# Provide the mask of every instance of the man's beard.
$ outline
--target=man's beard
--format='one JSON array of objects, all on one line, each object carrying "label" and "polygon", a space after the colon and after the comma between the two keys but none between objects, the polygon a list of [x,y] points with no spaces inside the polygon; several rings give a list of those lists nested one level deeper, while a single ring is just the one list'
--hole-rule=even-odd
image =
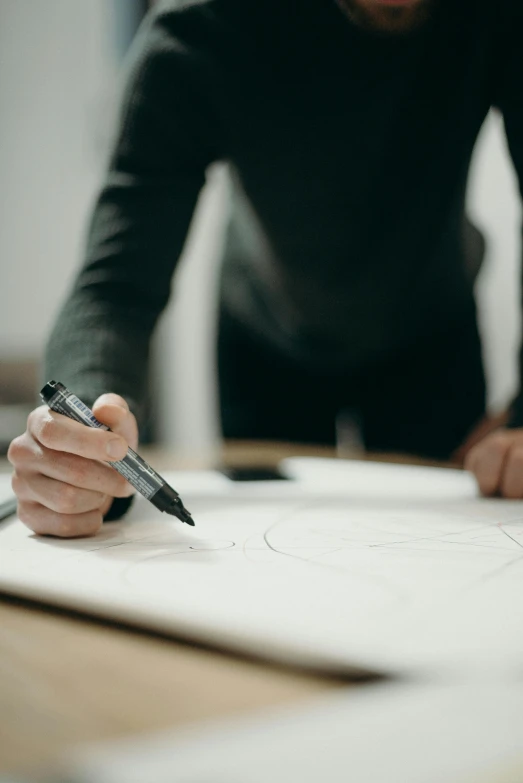
[{"label": "man's beard", "polygon": [[432,5],[432,0],[420,0],[408,6],[389,6],[371,3],[364,0],[336,0],[341,9],[350,19],[361,27],[372,31],[384,34],[405,34],[416,30],[426,22],[429,16]]}]

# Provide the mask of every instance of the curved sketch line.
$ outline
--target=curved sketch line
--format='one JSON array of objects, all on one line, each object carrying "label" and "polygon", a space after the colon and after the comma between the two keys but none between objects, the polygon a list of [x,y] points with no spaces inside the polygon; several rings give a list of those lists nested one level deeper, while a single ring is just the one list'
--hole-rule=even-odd
[{"label": "curved sketch line", "polygon": [[[305,542],[300,540],[299,532],[291,530],[294,535],[289,538],[298,545],[283,545],[274,543],[274,533],[283,525],[302,512],[309,514],[324,503],[321,499],[311,502],[310,497],[308,502],[282,517],[267,528],[263,535],[265,543],[273,552],[322,567],[347,573],[347,567],[320,561],[337,551],[348,550],[360,550],[389,551],[432,554],[437,558],[444,552],[453,552],[458,555],[470,555],[473,551],[480,557],[480,550],[488,550],[492,558],[497,558],[497,562],[484,569],[483,573],[473,578],[473,582],[460,588],[459,592],[466,591],[489,576],[502,572],[515,563],[520,561],[520,557],[501,564],[499,558],[509,559],[512,546],[500,546],[499,532],[503,533],[509,540],[523,550],[523,544],[506,531],[505,526],[522,523],[523,519],[519,518],[508,521],[498,521],[486,518],[480,525],[463,515],[457,514],[455,522],[462,521],[457,530],[452,531],[446,530],[435,535],[415,536],[391,542],[370,542],[364,543],[356,536],[352,539],[344,529],[324,531],[315,526],[309,527],[302,531],[305,536],[318,536],[319,540],[313,541],[307,546]],[[371,574],[360,571],[359,575],[376,583],[381,583],[403,598],[408,597],[410,593],[402,589],[396,581],[375,573]],[[367,525],[365,521],[357,523],[362,533],[368,532],[370,536],[391,535],[391,527],[373,524]],[[299,554],[300,550],[310,551],[316,549],[321,549],[321,536],[326,547],[337,542],[343,542],[342,546],[305,557]],[[417,509],[409,509],[407,518],[402,520],[399,512],[395,521],[405,525],[413,522],[412,513],[419,513]],[[412,545],[427,542],[427,547],[420,548]],[[478,543],[481,537],[486,537],[486,543]],[[475,534],[473,540],[469,540],[471,534]],[[351,574],[356,573],[351,565]],[[494,540],[488,544],[489,537]],[[423,511],[419,510],[420,517]]]},{"label": "curved sketch line", "polygon": [[[263,538],[266,544],[274,553],[295,559],[304,563],[308,562],[313,566],[345,574],[348,570],[342,566],[326,564],[317,560],[307,559],[279,549],[273,545],[269,539],[270,534],[279,526],[300,511],[310,509],[312,505],[321,505],[322,500],[318,500],[315,504],[311,504],[310,500],[301,506],[284,515],[265,530],[263,534]],[[379,575],[374,574],[371,576],[367,573],[358,570],[358,575],[367,580],[381,583],[382,586],[389,591],[393,590],[397,599],[402,601],[408,598],[409,593],[398,587],[397,583]],[[356,574],[356,570],[352,569],[352,575]]]},{"label": "curved sketch line", "polygon": [[501,523],[497,523],[497,526],[500,531],[520,548],[523,549],[523,544],[516,539],[508,533],[505,529],[504,524],[500,522]]}]

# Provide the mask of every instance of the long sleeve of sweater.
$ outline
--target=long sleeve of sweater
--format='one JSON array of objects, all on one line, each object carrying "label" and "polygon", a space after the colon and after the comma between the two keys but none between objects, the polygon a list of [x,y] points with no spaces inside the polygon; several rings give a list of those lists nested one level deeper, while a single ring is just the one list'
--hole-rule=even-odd
[{"label": "long sleeve of sweater", "polygon": [[125,397],[139,418],[144,400],[150,339],[155,324],[170,295],[172,276],[184,243],[207,166],[220,157],[219,136],[212,99],[209,95],[210,65],[189,42],[194,31],[190,9],[185,13],[149,15],[133,45],[119,123],[106,178],[95,206],[90,225],[84,263],[57,319],[48,343],[45,361],[45,375],[62,381],[90,404],[102,393],[112,391]]}]

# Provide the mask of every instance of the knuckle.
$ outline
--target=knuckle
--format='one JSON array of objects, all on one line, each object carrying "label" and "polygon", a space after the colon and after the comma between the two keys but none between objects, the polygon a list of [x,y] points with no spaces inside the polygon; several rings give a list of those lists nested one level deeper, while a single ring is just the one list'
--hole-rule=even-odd
[{"label": "knuckle", "polygon": [[511,454],[511,462],[515,464],[516,469],[520,470],[523,466],[523,447],[519,445],[514,448]]},{"label": "knuckle", "polygon": [[466,466],[476,477],[479,480],[485,472],[482,458],[481,454],[474,453],[469,456]]},{"label": "knuckle", "polygon": [[57,437],[56,425],[51,416],[45,416],[40,422],[35,434],[39,441],[45,446],[52,448],[56,445]]},{"label": "knuckle", "polygon": [[84,535],[91,536],[96,534],[101,528],[103,524],[103,518],[101,512],[100,513],[92,514],[86,527],[84,531]]},{"label": "knuckle", "polygon": [[21,502],[18,505],[18,518],[25,524],[29,526],[30,524],[30,515],[28,512],[28,504]]},{"label": "knuckle", "polygon": [[73,537],[77,534],[77,526],[73,518],[64,515],[58,519],[58,523],[56,528],[56,532],[58,536],[66,538]]},{"label": "knuckle", "polygon": [[35,533],[39,534],[43,534],[46,532],[42,524],[41,520],[35,512],[35,507],[33,503],[20,501],[18,505],[17,514],[19,520]]},{"label": "knuckle", "polygon": [[64,472],[69,482],[70,483],[77,486],[83,486],[89,477],[88,463],[83,462],[82,460],[72,457],[66,459],[64,462]]},{"label": "knuckle", "polygon": [[25,486],[25,483],[16,471],[11,475],[11,487],[15,495],[18,497],[21,495],[23,487]]},{"label": "knuckle", "polygon": [[485,443],[485,450],[487,448],[493,452],[498,456],[501,456],[505,451],[509,445],[509,441],[505,433],[495,433],[488,438]]},{"label": "knuckle", "polygon": [[487,465],[482,460],[478,460],[473,466],[471,470],[476,480],[481,493],[484,495],[489,495],[495,492],[498,480],[498,475],[496,471],[489,470]]},{"label": "knuckle", "polygon": [[11,442],[8,449],[7,456],[9,462],[13,465],[22,460],[25,450],[23,444],[23,436],[19,436],[14,439]]},{"label": "knuckle", "polygon": [[103,500],[99,506],[98,510],[101,515],[102,519],[103,519],[110,509],[114,501],[114,497],[109,495],[104,495]]},{"label": "knuckle", "polygon": [[473,471],[472,471],[475,478],[481,489],[483,490],[485,483],[488,482],[488,474],[477,465]]},{"label": "knuckle", "polygon": [[29,413],[27,421],[27,427],[30,432],[34,432],[40,426],[40,422],[43,414],[43,407],[41,407],[33,410]]},{"label": "knuckle", "polygon": [[49,409],[45,406],[41,406],[32,410],[28,416],[27,423],[27,431],[36,437],[37,434],[40,430],[43,422],[50,417]]},{"label": "knuckle", "polygon": [[487,475],[480,476],[476,476],[480,491],[484,495],[489,495],[493,494],[496,488],[496,484],[494,480]]},{"label": "knuckle", "polygon": [[72,514],[77,510],[79,497],[78,491],[75,487],[63,484],[59,491],[56,505],[61,513],[68,514]]},{"label": "knuckle", "polygon": [[31,459],[33,455],[28,438],[25,433],[12,440],[8,448],[7,457],[10,463],[14,466],[19,465]]},{"label": "knuckle", "polygon": [[88,514],[90,515],[76,518],[72,516],[65,515],[59,518],[55,530],[55,535],[64,538],[70,538],[93,535],[98,531],[101,526],[102,521],[101,514]]}]

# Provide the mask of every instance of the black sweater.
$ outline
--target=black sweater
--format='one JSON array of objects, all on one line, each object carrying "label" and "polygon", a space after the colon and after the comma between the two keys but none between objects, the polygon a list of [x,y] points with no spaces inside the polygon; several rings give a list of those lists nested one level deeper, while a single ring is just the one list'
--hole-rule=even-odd
[{"label": "black sweater", "polygon": [[[59,378],[89,402],[105,390],[121,393],[139,410],[143,401],[149,341],[153,327],[169,296],[172,277],[209,164],[229,161],[235,185],[236,218],[230,228],[221,286],[223,303],[246,325],[283,352],[312,367],[358,369],[405,354],[453,324],[470,308],[481,247],[465,217],[464,198],[471,153],[485,116],[493,104],[503,112],[510,149],[521,182],[523,173],[523,1],[513,0],[435,0],[432,18],[414,34],[388,37],[361,30],[345,17],[334,0],[190,0],[166,3],[147,19],[134,45],[119,128],[106,180],[92,218],[85,262],[55,326],[47,352],[46,376]],[[513,424],[523,424],[523,404],[519,396],[514,405]]]}]

